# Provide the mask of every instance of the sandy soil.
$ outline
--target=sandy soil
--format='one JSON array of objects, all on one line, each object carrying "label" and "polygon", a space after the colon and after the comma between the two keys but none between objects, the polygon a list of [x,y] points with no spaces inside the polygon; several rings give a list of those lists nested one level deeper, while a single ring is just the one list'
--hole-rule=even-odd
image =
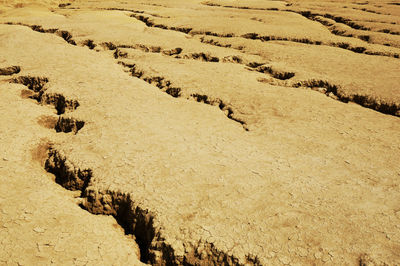
[{"label": "sandy soil", "polygon": [[346,0],[336,1],[185,0],[117,1],[17,1],[1,0],[0,5],[0,264],[21,265],[65,264],[106,265],[398,265],[400,261],[400,193],[398,181],[400,177],[400,3],[384,1],[355,2]]}]

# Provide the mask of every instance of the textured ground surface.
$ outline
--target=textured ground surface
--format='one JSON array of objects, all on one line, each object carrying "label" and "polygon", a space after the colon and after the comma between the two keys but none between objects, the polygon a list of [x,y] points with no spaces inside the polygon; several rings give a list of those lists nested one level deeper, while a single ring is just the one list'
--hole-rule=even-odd
[{"label": "textured ground surface", "polygon": [[400,168],[398,161],[400,154],[400,5],[395,1],[354,2],[350,1],[216,1],[126,1],[16,2],[0,0],[0,242],[0,263],[16,264],[120,264],[137,265],[144,263],[163,265],[177,264],[322,265],[397,265],[400,261],[400,192],[399,188]]}]

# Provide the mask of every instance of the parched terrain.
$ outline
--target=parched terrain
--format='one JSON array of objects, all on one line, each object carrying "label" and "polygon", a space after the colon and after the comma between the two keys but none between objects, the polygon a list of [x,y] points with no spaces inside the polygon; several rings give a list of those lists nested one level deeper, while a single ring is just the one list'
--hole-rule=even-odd
[{"label": "parched terrain", "polygon": [[19,265],[75,264],[88,265],[399,265],[400,259],[400,3],[393,1],[299,1],[236,0],[66,1],[0,1],[0,264]]}]

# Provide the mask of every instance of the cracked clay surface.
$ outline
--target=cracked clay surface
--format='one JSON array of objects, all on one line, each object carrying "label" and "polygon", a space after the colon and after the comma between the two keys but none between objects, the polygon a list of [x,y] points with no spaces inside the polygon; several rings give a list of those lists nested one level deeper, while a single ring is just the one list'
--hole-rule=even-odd
[{"label": "cracked clay surface", "polygon": [[11,265],[398,265],[400,261],[400,193],[398,181],[400,177],[400,92],[399,5],[374,0],[365,5],[350,1],[213,1],[153,0],[148,2],[132,1],[65,1],[6,1],[0,3],[0,265]]}]

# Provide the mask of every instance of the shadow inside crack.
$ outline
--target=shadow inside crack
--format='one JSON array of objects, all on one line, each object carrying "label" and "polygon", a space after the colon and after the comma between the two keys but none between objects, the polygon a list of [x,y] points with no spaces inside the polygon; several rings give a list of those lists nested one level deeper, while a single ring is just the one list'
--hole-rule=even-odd
[{"label": "shadow inside crack", "polygon": [[61,153],[50,145],[42,146],[37,149],[43,154],[43,147],[47,147],[47,156],[44,165],[46,171],[55,175],[55,182],[69,190],[81,192],[81,198],[85,199],[85,204],[82,203],[80,206],[87,211],[93,214],[113,215],[119,225],[123,228],[126,235],[133,234],[140,249],[140,260],[145,263],[157,260],[149,252],[152,241],[155,236],[155,229],[153,225],[153,215],[146,210],[134,206],[134,202],[128,194],[119,193],[108,191],[99,194],[98,192],[87,188],[93,175],[92,169],[82,169],[76,166]]},{"label": "shadow inside crack", "polygon": [[21,77],[14,78],[10,81],[13,83],[16,83],[24,85],[30,90],[36,93],[35,99],[39,99],[43,93],[45,84],[49,81],[46,77],[41,77],[23,76],[19,76]]},{"label": "shadow inside crack", "polygon": [[57,93],[45,93],[41,99],[41,103],[52,105],[54,106],[57,111],[58,116],[59,115],[63,114],[68,110],[72,111],[79,107],[79,103],[77,100],[67,99],[66,99],[64,95]]},{"label": "shadow inside crack", "polygon": [[80,129],[82,129],[85,124],[85,122],[71,117],[67,117],[59,116],[58,117],[46,115],[42,115],[37,119],[37,123],[42,126],[49,129],[54,129],[57,133],[59,132],[68,133],[72,132],[73,134],[77,134]]},{"label": "shadow inside crack", "polygon": [[[133,77],[139,78],[157,87],[162,91],[170,95],[175,98],[182,97],[182,88],[172,86],[172,82],[163,77],[159,76],[149,76],[144,73],[144,71],[137,68],[136,64],[127,64],[122,61],[117,62],[130,70],[129,71]],[[195,93],[190,95],[187,99],[193,99],[198,102],[220,107],[218,108],[225,113],[226,117],[236,122],[240,123],[245,130],[249,131],[245,121],[237,117],[232,108],[233,107],[228,105],[218,98],[212,100],[206,95],[202,95]]]},{"label": "shadow inside crack", "polygon": [[71,110],[69,111],[75,110],[79,105],[79,101],[71,99],[67,99],[64,95],[57,93],[44,93],[48,89],[44,86],[50,81],[45,77],[21,76],[10,80],[11,83],[16,83],[21,84],[26,86],[31,92],[24,90],[20,93],[22,98],[30,98],[35,99],[38,103],[43,104],[53,105],[56,110],[58,115],[64,114],[67,110]]},{"label": "shadow inside crack", "polygon": [[[39,149],[42,155],[43,148],[47,148],[47,159],[45,160],[44,167],[46,171],[55,175],[55,181],[66,189],[71,190],[80,191],[83,200],[80,206],[90,213],[98,215],[112,215],[124,231],[126,235],[134,235],[140,250],[140,260],[145,263],[149,263],[153,265],[241,265],[236,257],[220,250],[212,243],[206,241],[200,240],[193,245],[189,245],[184,254],[177,256],[176,252],[163,236],[159,228],[154,224],[155,214],[149,210],[138,206],[131,194],[118,191],[109,191],[111,190],[100,191],[90,184],[94,174],[92,169],[88,168],[81,168],[68,159],[63,153],[52,146],[47,144]],[[257,257],[247,253],[245,262],[249,265],[261,265]]]},{"label": "shadow inside crack", "polygon": [[0,75],[11,75],[19,73],[21,70],[22,69],[18,66],[9,66],[11,67],[0,68]]},{"label": "shadow inside crack", "polygon": [[281,80],[286,80],[290,79],[295,76],[295,73],[276,69],[274,67],[266,65],[259,65],[259,64],[255,62],[251,62],[251,63],[247,65],[253,69],[250,70],[254,70],[261,73],[265,73],[269,74],[274,78]]},{"label": "shadow inside crack", "polygon": [[72,132],[75,134],[77,134],[80,129],[85,125],[85,122],[84,121],[68,117],[62,117],[60,116],[54,127],[57,133],[58,132],[62,132],[67,133]]},{"label": "shadow inside crack", "polygon": [[330,82],[322,80],[310,79],[311,80],[301,81],[293,84],[292,87],[307,87],[325,94],[330,97],[345,103],[353,102],[362,106],[366,108],[372,109],[381,113],[387,114],[400,117],[400,104],[387,102],[367,95],[353,94],[355,95],[347,95],[342,92],[339,85],[331,84]]}]

